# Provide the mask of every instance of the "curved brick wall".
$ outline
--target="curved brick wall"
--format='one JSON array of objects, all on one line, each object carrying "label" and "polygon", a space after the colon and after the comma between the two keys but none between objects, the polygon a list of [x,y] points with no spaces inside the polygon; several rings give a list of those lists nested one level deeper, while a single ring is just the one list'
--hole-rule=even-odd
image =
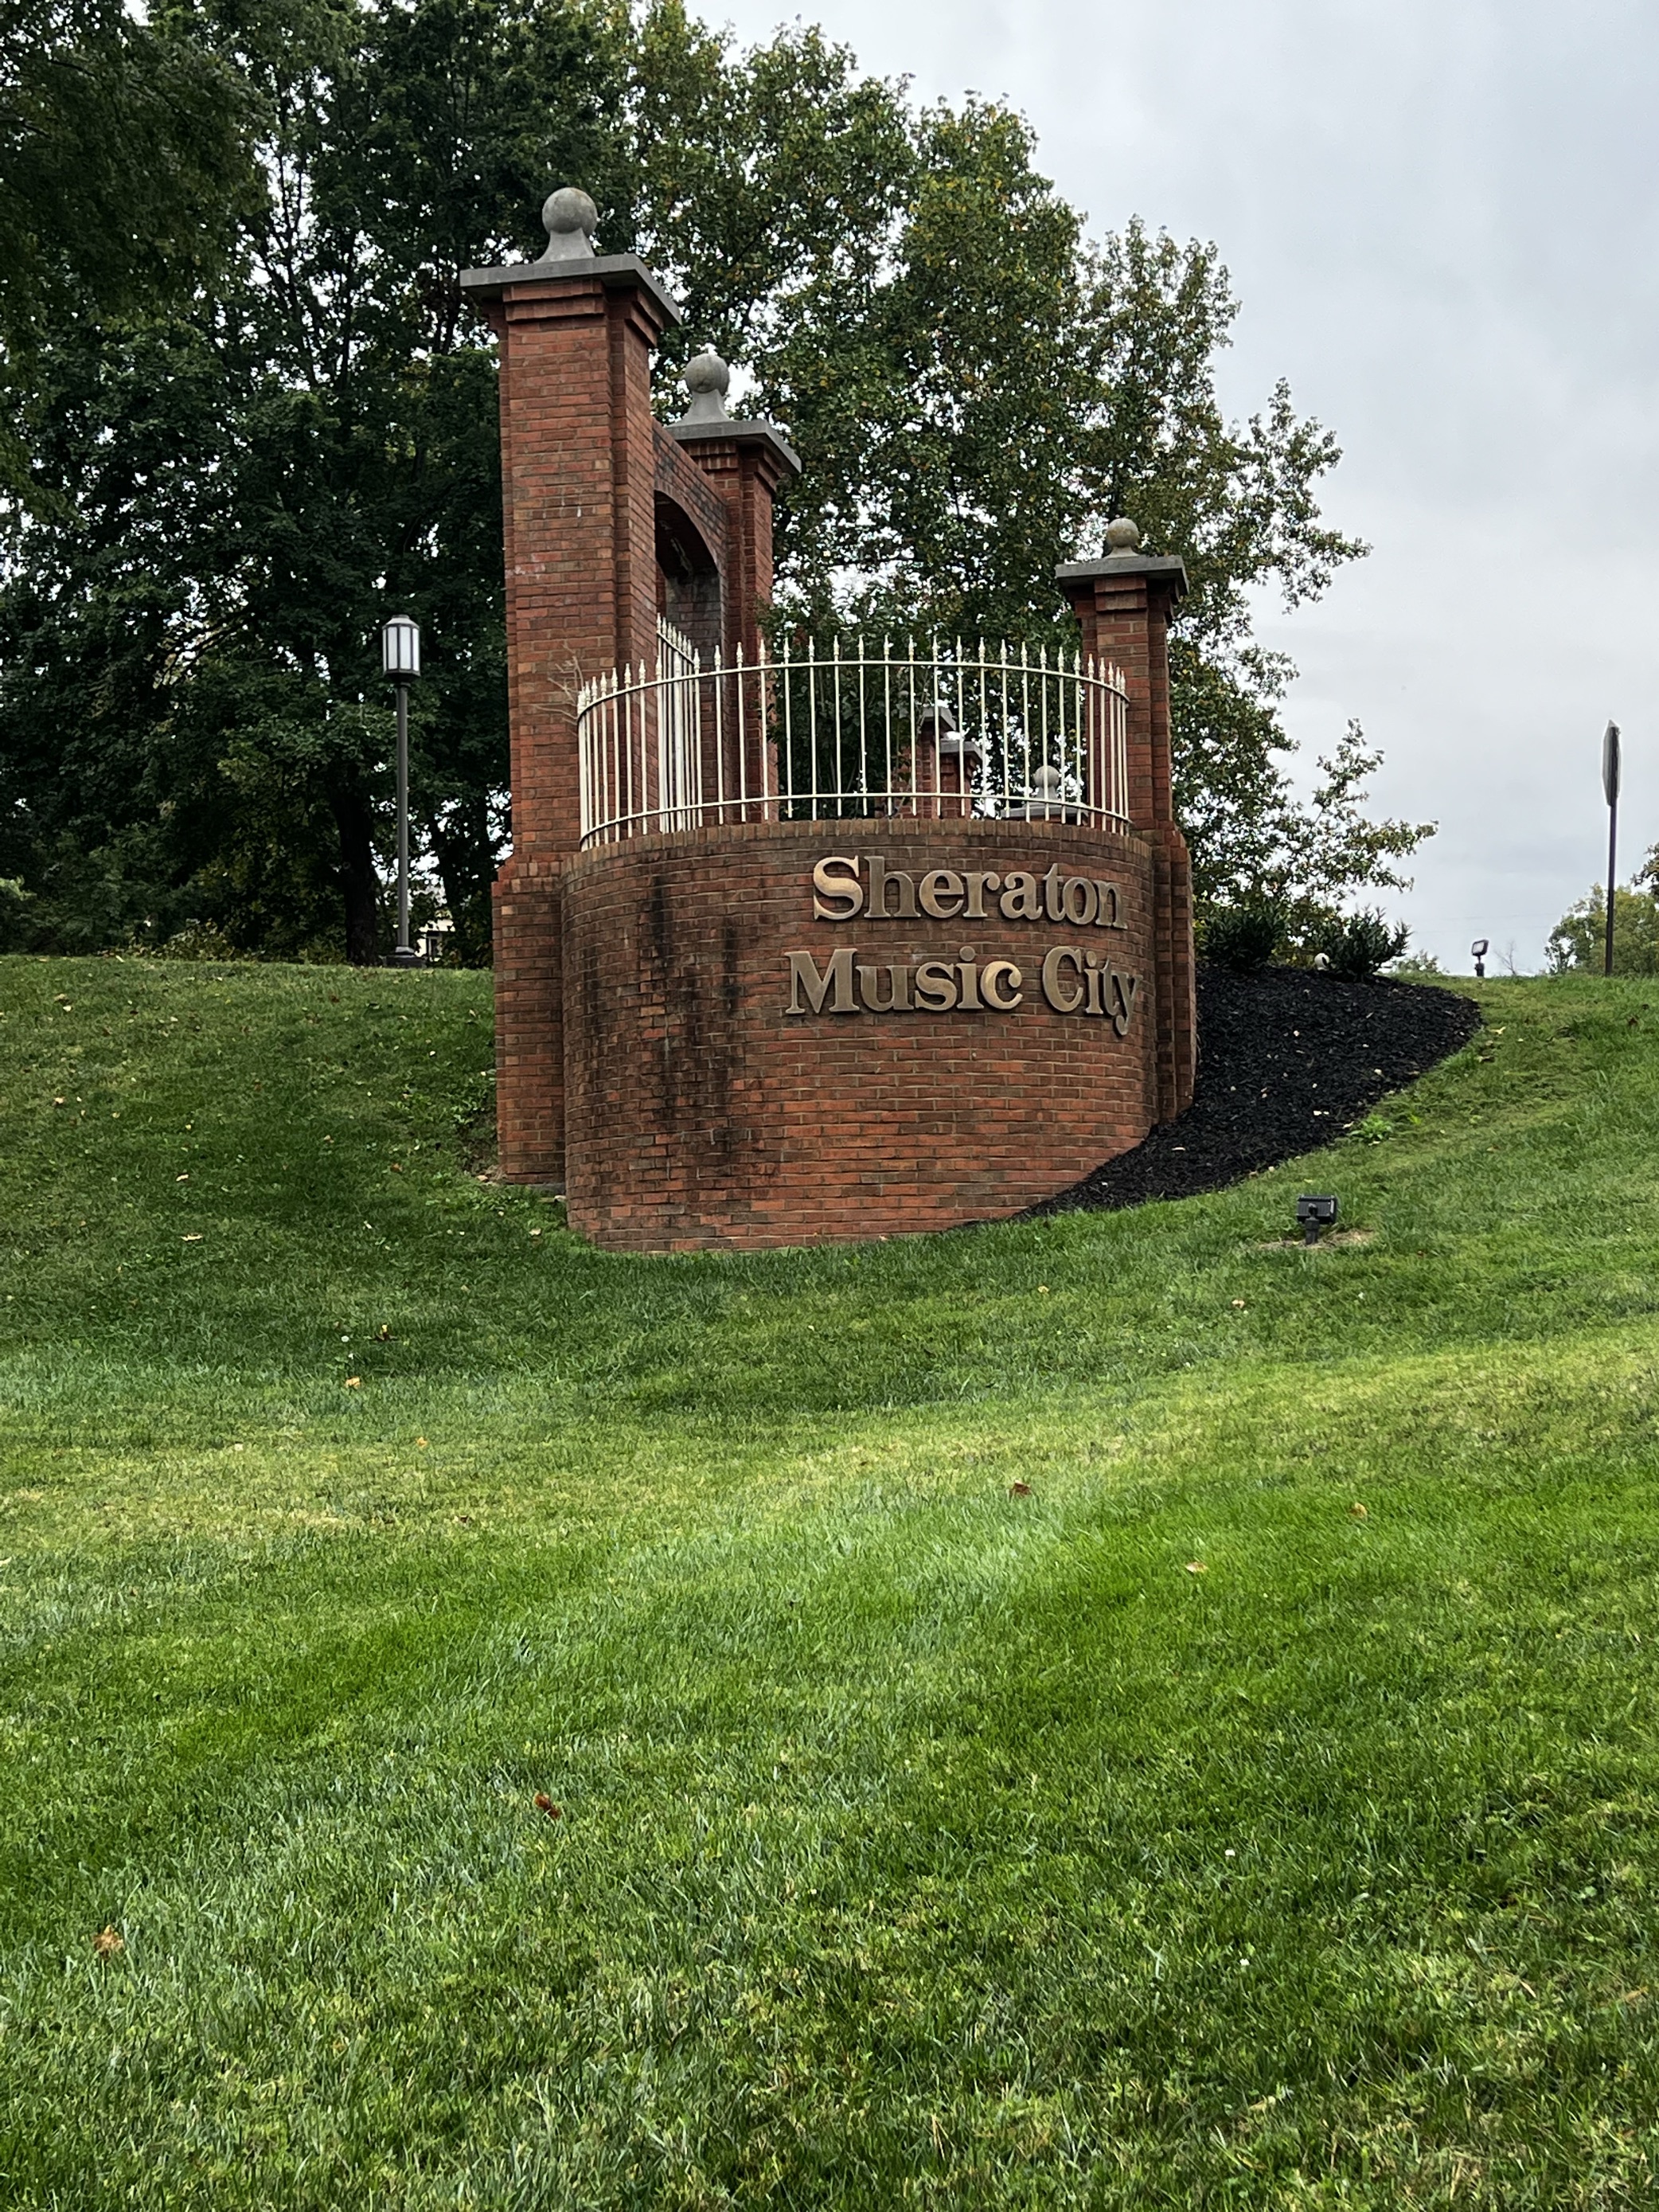
[{"label": "curved brick wall", "polygon": [[[1154,858],[1143,841],[1054,823],[868,822],[759,824],[629,841],[578,856],[562,877],[568,1192],[571,1225],[605,1247],[642,1250],[784,1245],[928,1231],[1016,1212],[1139,1140],[1157,1117]],[[878,854],[884,915],[847,910],[872,898]]]}]

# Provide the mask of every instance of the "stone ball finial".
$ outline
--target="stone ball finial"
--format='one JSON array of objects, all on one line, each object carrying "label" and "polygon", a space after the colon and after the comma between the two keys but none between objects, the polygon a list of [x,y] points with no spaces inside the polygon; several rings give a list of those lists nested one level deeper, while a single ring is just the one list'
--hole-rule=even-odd
[{"label": "stone ball finial", "polygon": [[725,396],[730,386],[731,371],[727,364],[711,349],[707,349],[689,361],[684,373],[684,381],[692,398],[683,421],[689,422],[723,421],[727,419]]},{"label": "stone ball finial", "polygon": [[1138,553],[1141,546],[1142,539],[1139,526],[1127,518],[1120,517],[1109,521],[1105,533],[1109,557]]},{"label": "stone ball finial", "polygon": [[592,258],[595,252],[592,234],[598,223],[598,210],[591,197],[580,188],[567,186],[555,191],[544,204],[541,216],[550,241],[542,258],[543,262]]}]

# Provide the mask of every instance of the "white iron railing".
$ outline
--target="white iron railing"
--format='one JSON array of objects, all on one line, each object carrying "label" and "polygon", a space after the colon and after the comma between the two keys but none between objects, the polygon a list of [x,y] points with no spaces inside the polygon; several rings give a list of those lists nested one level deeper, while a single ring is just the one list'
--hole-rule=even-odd
[{"label": "white iron railing", "polygon": [[639,835],[747,822],[887,817],[1061,820],[1115,829],[1129,827],[1124,680],[1117,670],[1071,655],[933,641],[927,651],[857,638],[734,660],[703,663],[672,625],[659,622],[655,671],[625,669],[582,687],[577,704],[583,847]]}]

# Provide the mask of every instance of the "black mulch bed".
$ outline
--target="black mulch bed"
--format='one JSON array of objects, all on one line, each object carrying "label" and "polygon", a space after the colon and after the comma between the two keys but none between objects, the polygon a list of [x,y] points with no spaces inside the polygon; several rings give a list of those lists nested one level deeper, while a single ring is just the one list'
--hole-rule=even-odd
[{"label": "black mulch bed", "polygon": [[1248,976],[1200,964],[1197,984],[1200,1066],[1194,1103],[1185,1113],[1056,1196],[1030,1209],[1026,1218],[1074,1210],[1108,1210],[1211,1191],[1331,1141],[1382,1097],[1421,1075],[1468,1042],[1481,1019],[1474,1001],[1448,991],[1383,978],[1356,983],[1302,969],[1274,968]]}]

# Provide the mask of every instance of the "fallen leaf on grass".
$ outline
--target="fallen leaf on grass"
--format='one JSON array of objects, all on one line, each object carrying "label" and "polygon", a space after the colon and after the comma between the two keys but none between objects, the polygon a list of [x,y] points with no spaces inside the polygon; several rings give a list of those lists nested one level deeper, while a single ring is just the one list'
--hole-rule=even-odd
[{"label": "fallen leaf on grass", "polygon": [[1235,1298],[1231,1302],[1234,1310],[1246,1310],[1246,1301],[1242,1298]]},{"label": "fallen leaf on grass", "polygon": [[100,1959],[107,1960],[115,1956],[125,1949],[125,1939],[112,1925],[107,1925],[93,1938],[93,1950]]},{"label": "fallen leaf on grass", "polygon": [[353,1376],[346,1378],[343,1387],[349,1389],[360,1389],[362,1385],[361,1376]]},{"label": "fallen leaf on grass", "polygon": [[1038,1285],[1037,1289],[1037,1295],[1049,1295],[1049,1286],[1046,1285]]},{"label": "fallen leaf on grass", "polygon": [[537,1793],[534,1799],[536,1808],[544,1814],[549,1819],[556,1820],[562,1817],[561,1808],[544,1793]]},{"label": "fallen leaf on grass", "polygon": [[184,1182],[191,1179],[188,1172],[179,1175],[175,1178],[175,1182]]},{"label": "fallen leaf on grass", "polygon": [[1010,1495],[1015,1497],[1028,1496],[1031,1494],[1031,1486],[1028,1483],[1019,1480],[1010,1486]]},{"label": "fallen leaf on grass", "polygon": [[64,1097],[53,1097],[52,1103],[55,1107],[60,1107],[66,1103]]},{"label": "fallen leaf on grass", "polygon": [[423,1450],[428,1449],[428,1440],[422,1437],[416,1439],[416,1448]]},{"label": "fallen leaf on grass", "polygon": [[184,1235],[182,1242],[188,1243],[204,1241],[203,1233],[198,1232]]},{"label": "fallen leaf on grass", "polygon": [[1368,1518],[1368,1509],[1363,1503],[1356,1502],[1352,1504],[1349,1510],[1351,1516],[1358,1520],[1364,1520]]},{"label": "fallen leaf on grass", "polygon": [[1190,1575],[1200,1575],[1207,1572],[1207,1567],[1205,1563],[1198,1561],[1188,1562],[1185,1570]]}]

